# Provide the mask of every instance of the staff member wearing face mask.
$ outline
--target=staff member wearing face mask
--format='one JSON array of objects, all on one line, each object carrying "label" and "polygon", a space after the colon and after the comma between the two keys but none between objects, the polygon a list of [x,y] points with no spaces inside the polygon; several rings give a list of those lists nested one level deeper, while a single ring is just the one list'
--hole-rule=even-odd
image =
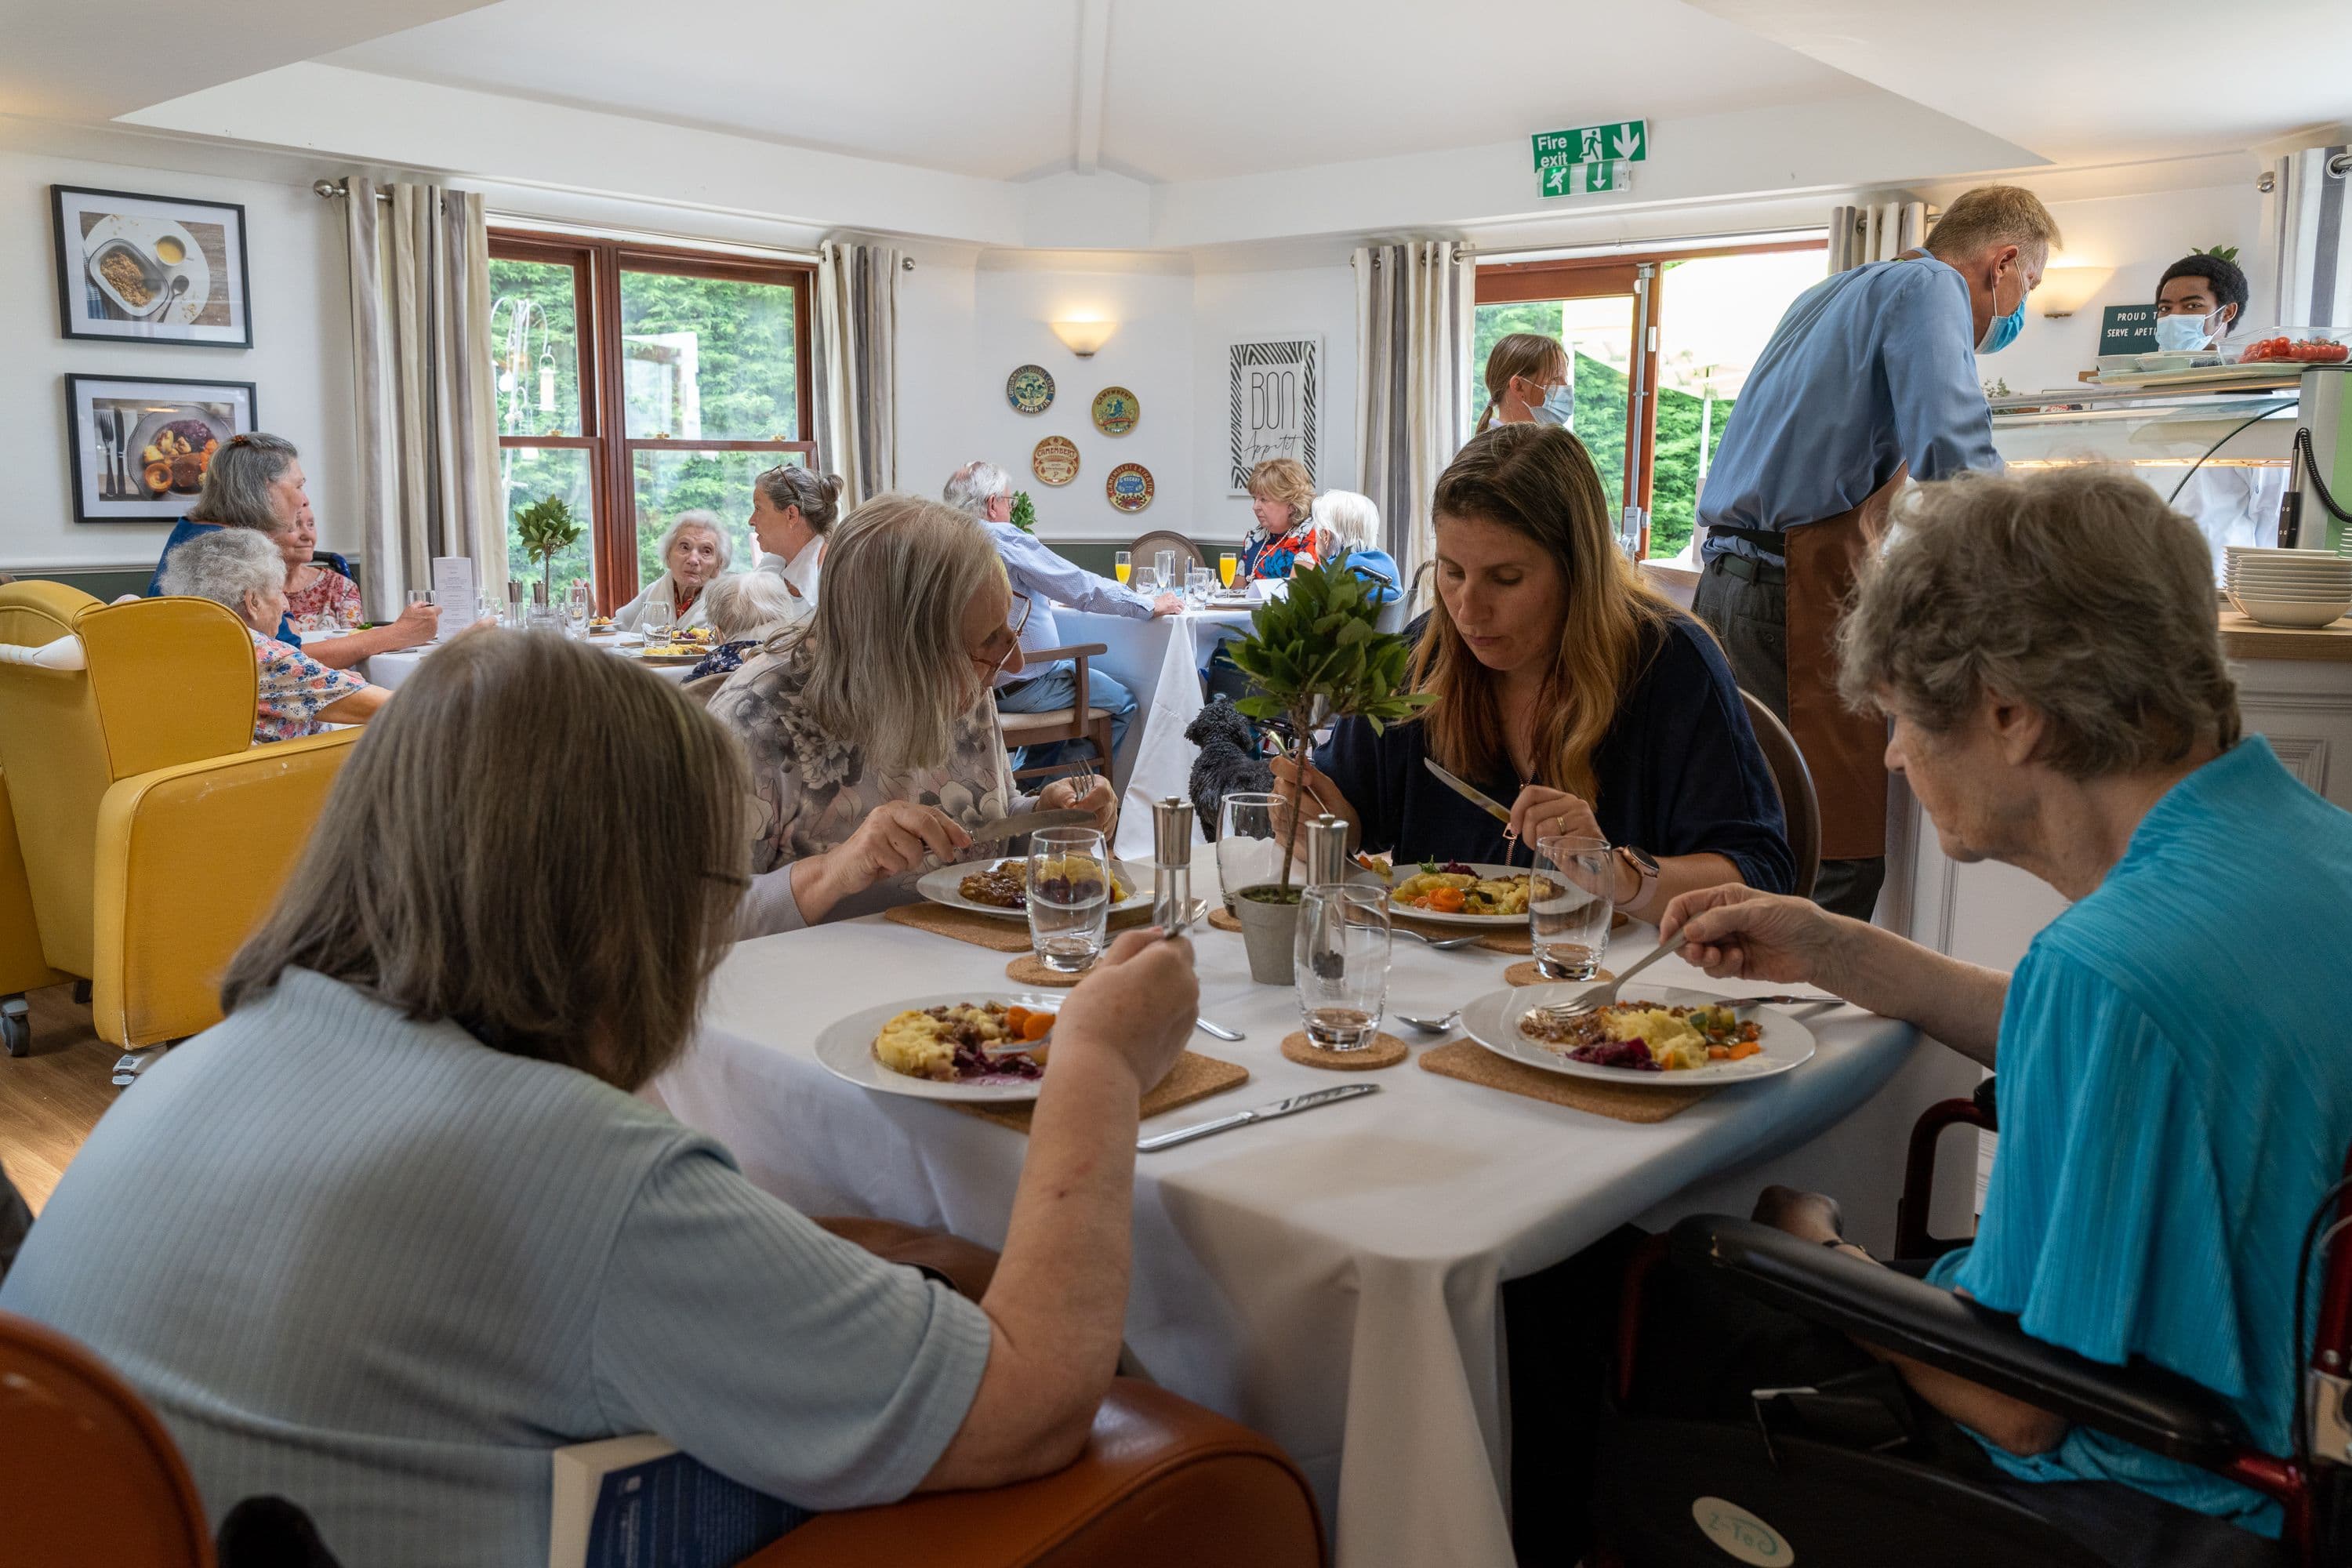
[{"label": "staff member wearing face mask", "polygon": [[[2222,574],[2228,545],[2273,546],[2287,476],[2282,468],[2221,466],[2208,462],[2189,471],[2168,499],[2174,509],[2193,519],[2208,542],[2217,579]],[[2232,261],[2200,252],[2180,258],[2164,271],[2157,292],[2155,331],[2158,347],[2162,352],[2192,353],[2212,349],[2240,326],[2250,293],[2247,279]]]},{"label": "staff member wearing face mask", "polygon": [[1694,609],[1720,637],[1738,681],[1787,720],[1808,762],[1820,796],[1823,855],[1814,898],[1832,911],[1869,920],[1884,877],[1886,737],[1883,719],[1850,713],[1834,692],[1835,627],[1858,563],[1883,531],[1888,506],[1905,478],[1932,481],[1973,469],[2000,469],[1975,358],[2012,342],[2059,230],[2040,200],[2017,186],[1980,186],[1955,199],[1922,249],[1835,274],[1792,302],[1748,376],[1705,483],[1697,520],[1707,531]]},{"label": "staff member wearing face mask", "polygon": [[1492,425],[1530,423],[1564,427],[1572,426],[1573,396],[1570,367],[1566,351],[1559,340],[1538,333],[1515,333],[1500,338],[1490,352],[1484,376],[1490,400],[1475,428],[1481,433]]}]

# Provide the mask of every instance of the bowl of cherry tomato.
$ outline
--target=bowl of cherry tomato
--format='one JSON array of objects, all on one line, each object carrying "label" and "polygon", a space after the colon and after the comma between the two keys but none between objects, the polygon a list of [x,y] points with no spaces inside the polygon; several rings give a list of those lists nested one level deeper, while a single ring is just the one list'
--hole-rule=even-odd
[{"label": "bowl of cherry tomato", "polygon": [[2323,328],[2290,328],[2227,346],[2223,357],[2236,363],[2290,363],[2342,364],[2352,359],[2352,346],[2342,341],[2343,329]]}]

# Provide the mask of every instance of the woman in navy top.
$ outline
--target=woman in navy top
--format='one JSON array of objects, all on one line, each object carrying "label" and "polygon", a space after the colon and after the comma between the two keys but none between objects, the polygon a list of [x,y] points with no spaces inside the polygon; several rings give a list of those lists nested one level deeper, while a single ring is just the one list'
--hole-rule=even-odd
[{"label": "woman in navy top", "polygon": [[[1562,428],[1503,425],[1470,441],[1441,478],[1434,496],[1437,602],[1421,628],[1412,665],[1414,688],[1438,697],[1417,719],[1377,735],[1362,720],[1343,720],[1314,757],[1307,783],[1316,799],[1357,825],[1364,849],[1393,851],[1401,860],[1528,861],[1528,846],[1551,835],[1587,834],[1618,846],[1617,907],[1651,921],[1679,893],[1727,882],[1786,892],[1796,879],[1777,790],[1722,654],[1706,630],[1642,580],[1614,547],[1601,481],[1581,442]],[[1429,773],[1431,758],[1509,808],[1516,837]],[[1278,788],[1296,779],[1296,767],[1277,762]]]}]

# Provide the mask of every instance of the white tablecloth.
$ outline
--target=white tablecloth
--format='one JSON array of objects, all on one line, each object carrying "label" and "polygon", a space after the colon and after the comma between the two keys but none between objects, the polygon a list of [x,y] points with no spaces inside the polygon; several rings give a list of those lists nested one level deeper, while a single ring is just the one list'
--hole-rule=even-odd
[{"label": "white tablecloth", "polygon": [[[373,685],[395,690],[440,644],[435,643],[412,649],[375,655],[365,661],[365,676]],[[691,673],[693,665],[647,665],[643,667],[667,679],[682,683]],[[592,646],[604,647],[609,639],[592,639]],[[607,647],[606,651],[617,651]]]},{"label": "white tablecloth", "polygon": [[[1196,749],[1183,732],[1202,706],[1198,670],[1217,643],[1249,626],[1248,611],[1184,612],[1173,616],[1141,621],[1106,615],[1056,609],[1057,624],[1063,642],[1076,645],[1102,643],[1109,651],[1093,662],[1133,691],[1138,700],[1137,715],[1113,775],[1124,793],[1115,852],[1123,857],[1149,861],[1153,850],[1151,804],[1168,795],[1184,796]],[[1201,824],[1196,824],[1197,841],[1207,842]]]},{"label": "white tablecloth", "polygon": [[[1497,1285],[1563,1259],[1628,1220],[1654,1227],[1700,1209],[1746,1211],[1761,1184],[1780,1180],[1838,1196],[1858,1241],[1886,1247],[1906,1133],[1926,1103],[1968,1091],[1979,1075],[1964,1060],[1899,1025],[1842,1007],[1811,1016],[1822,1051],[1809,1065],[1777,1079],[1727,1089],[1658,1125],[1627,1125],[1404,1067],[1371,1075],[1384,1093],[1139,1157],[1135,1205],[1136,1260],[1125,1333],[1148,1370],[1170,1388],[1271,1435],[1302,1464],[1315,1485],[1344,1568],[1509,1563],[1507,1415]],[[726,1142],[753,1180],[807,1212],[883,1215],[1002,1245],[1026,1144],[1023,1136],[943,1106],[852,1088],[814,1062],[811,1041],[826,1021],[896,994],[1003,988],[1003,955],[872,919],[742,943],[717,973],[698,1046],[656,1088],[677,1116]],[[1239,937],[1203,929],[1198,941],[1204,1016],[1247,1033],[1239,1045],[1195,1035],[1193,1048],[1249,1067],[1250,1083],[1147,1124],[1161,1130],[1351,1079],[1286,1062],[1277,1043],[1299,1021],[1292,992],[1250,983]],[[1434,1015],[1500,984],[1501,957],[1398,944],[1391,1005]],[[1948,1140],[1955,1164],[1938,1192],[1965,1215],[1968,1152]],[[1651,973],[1664,984],[1712,984],[1671,959]],[[1651,938],[1634,926],[1612,960],[1621,967]],[[1194,889],[1216,896],[1213,870]]]}]

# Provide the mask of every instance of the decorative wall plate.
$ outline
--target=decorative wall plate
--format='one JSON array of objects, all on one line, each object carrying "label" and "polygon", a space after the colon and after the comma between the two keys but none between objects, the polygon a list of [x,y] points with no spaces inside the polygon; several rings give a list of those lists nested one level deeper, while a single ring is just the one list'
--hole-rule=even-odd
[{"label": "decorative wall plate", "polygon": [[1055,396],[1055,384],[1051,374],[1041,366],[1032,363],[1018,367],[1009,375],[1006,384],[1006,396],[1011,406],[1018,412],[1034,415],[1042,412],[1050,405]]},{"label": "decorative wall plate", "polygon": [[1079,451],[1074,443],[1065,437],[1050,436],[1037,442],[1032,456],[1032,471],[1041,482],[1053,487],[1066,486],[1076,477],[1080,468]]},{"label": "decorative wall plate", "polygon": [[1153,500],[1155,489],[1153,479],[1149,470],[1139,464],[1125,463],[1115,468],[1106,479],[1106,494],[1111,504],[1122,512],[1134,513],[1148,508]]},{"label": "decorative wall plate", "polygon": [[1134,428],[1139,417],[1139,401],[1132,392],[1121,386],[1110,386],[1100,391],[1093,401],[1091,412],[1094,424],[1104,434],[1116,437],[1125,435]]}]

